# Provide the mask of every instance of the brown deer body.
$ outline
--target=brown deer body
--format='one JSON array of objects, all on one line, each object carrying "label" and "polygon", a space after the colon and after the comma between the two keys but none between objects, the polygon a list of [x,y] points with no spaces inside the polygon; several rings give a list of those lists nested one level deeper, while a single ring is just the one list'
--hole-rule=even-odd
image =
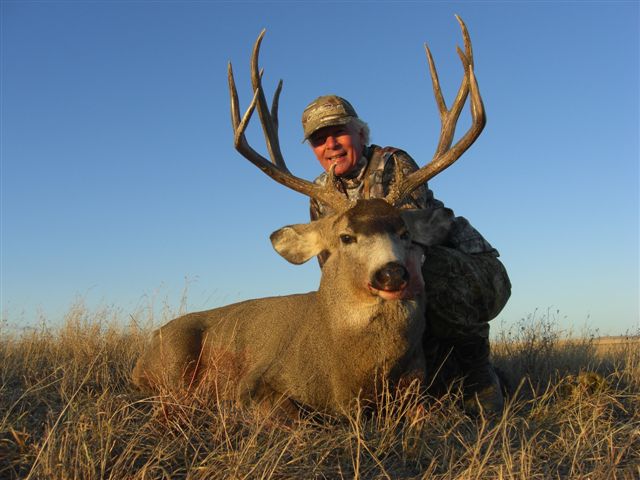
[{"label": "brown deer body", "polygon": [[[449,112],[443,102],[431,56],[427,49],[434,88],[443,124],[436,154],[429,164],[404,178],[400,170],[386,199],[359,200],[355,205],[335,189],[332,168],[326,186],[320,186],[294,176],[288,170],[280,152],[277,135],[277,106],[281,83],[277,90],[271,111],[267,108],[258,67],[258,53],[264,31],[256,42],[252,58],[252,78],[254,97],[244,117],[240,118],[235,82],[229,64],[229,78],[235,145],[239,152],[277,182],[326,203],[335,213],[313,222],[285,227],[271,234],[272,244],[278,253],[291,263],[300,264],[323,252],[328,252],[318,291],[309,293],[251,300],[207,311],[189,314],[174,320],[154,332],[150,345],[138,361],[133,373],[135,383],[142,388],[183,388],[206,381],[244,403],[278,401],[336,413],[345,411],[356,398],[373,399],[382,381],[394,385],[425,377],[425,364],[422,339],[425,328],[424,307],[424,281],[421,274],[424,246],[437,245],[446,238],[453,214],[449,209],[405,210],[396,207],[409,193],[454,162],[475,140],[485,124],[484,110],[473,71],[471,45],[464,25],[459,18],[465,42],[465,53],[458,51],[466,71],[454,105]],[[272,162],[268,161],[249,146],[244,133],[252,113],[257,106]],[[452,147],[455,124],[470,91],[473,122],[468,132]]]},{"label": "brown deer body", "polygon": [[310,224],[287,227],[272,234],[273,246],[288,260],[299,263],[327,250],[331,254],[323,269],[319,291],[304,294],[255,299],[207,311],[189,314],[172,321],[154,333],[152,343],[134,370],[134,379],[139,386],[153,387],[155,383],[181,387],[200,380],[215,381],[220,391],[232,391],[242,402],[287,399],[310,408],[335,412],[345,410],[357,396],[371,399],[378,387],[376,380],[384,379],[394,384],[424,377],[424,354],[422,350],[422,336],[424,329],[424,285],[421,274],[422,248],[413,242],[427,243],[440,241],[448,224],[448,211],[438,210],[431,212],[401,211],[380,200],[362,201],[346,212]]}]

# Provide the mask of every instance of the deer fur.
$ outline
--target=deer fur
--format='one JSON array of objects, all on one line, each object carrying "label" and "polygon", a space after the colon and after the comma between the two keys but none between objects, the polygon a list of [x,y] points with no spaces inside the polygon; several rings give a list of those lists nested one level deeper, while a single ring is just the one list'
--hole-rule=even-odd
[{"label": "deer fur", "polygon": [[[358,200],[352,208],[309,223],[283,227],[270,236],[276,251],[291,263],[300,264],[325,251],[330,254],[323,267],[319,290],[307,293],[250,300],[203,312],[191,313],[173,320],[154,332],[150,344],[135,366],[132,378],[140,388],[153,390],[163,387],[182,389],[204,382],[214,382],[219,389],[243,404],[282,401],[297,406],[334,413],[346,412],[356,398],[373,399],[381,381],[396,385],[426,376],[422,339],[424,328],[424,283],[421,272],[423,246],[436,245],[446,237],[452,215],[449,209],[423,210],[401,210],[380,199]],[[395,278],[393,267],[407,273],[404,282]],[[391,273],[383,268],[392,264]]]}]

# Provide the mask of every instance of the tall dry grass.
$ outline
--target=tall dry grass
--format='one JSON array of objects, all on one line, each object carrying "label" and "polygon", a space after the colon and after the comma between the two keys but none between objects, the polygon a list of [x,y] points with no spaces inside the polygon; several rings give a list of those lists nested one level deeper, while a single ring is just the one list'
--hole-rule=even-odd
[{"label": "tall dry grass", "polygon": [[595,337],[565,338],[546,319],[526,321],[494,343],[494,358],[515,390],[501,417],[464,414],[459,392],[454,390],[440,399],[418,399],[413,391],[388,396],[372,416],[356,409],[347,420],[315,415],[295,423],[284,424],[269,412],[217,402],[212,390],[181,397],[168,393],[148,398],[133,389],[128,376],[150,330],[149,319],[142,315],[124,319],[116,310],[88,311],[80,305],[70,312],[63,327],[0,332],[0,478],[51,479],[126,479],[309,478],[548,479],[553,478],[640,479],[640,347],[635,343],[598,353]]}]

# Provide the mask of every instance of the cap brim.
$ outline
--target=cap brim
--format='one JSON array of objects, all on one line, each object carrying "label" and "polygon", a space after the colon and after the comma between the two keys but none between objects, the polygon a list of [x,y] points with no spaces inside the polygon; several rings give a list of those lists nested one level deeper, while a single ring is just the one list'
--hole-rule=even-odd
[{"label": "cap brim", "polygon": [[348,124],[352,119],[357,117],[347,116],[346,118],[344,115],[339,117],[326,119],[319,123],[315,128],[305,135],[302,141],[302,144],[309,139],[309,137],[319,130],[323,128],[331,126],[344,125]]}]

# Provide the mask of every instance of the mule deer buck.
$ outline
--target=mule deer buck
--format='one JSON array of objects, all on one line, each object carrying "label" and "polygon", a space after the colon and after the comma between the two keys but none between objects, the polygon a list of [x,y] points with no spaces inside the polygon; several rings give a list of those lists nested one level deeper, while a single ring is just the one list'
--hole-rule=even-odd
[{"label": "mule deer buck", "polygon": [[[262,87],[258,58],[264,29],[255,43],[251,59],[251,77],[254,96],[242,119],[231,64],[228,73],[235,149],[278,183],[318,200],[331,208],[332,214],[310,223],[286,226],[274,232],[270,238],[275,250],[290,263],[301,264],[324,251],[330,253],[323,267],[319,290],[309,293],[248,300],[212,310],[189,314],[173,320],[154,332],[149,346],[137,363],[133,373],[135,383],[140,387],[154,389],[163,386],[180,389],[211,380],[220,390],[233,391],[232,398],[244,404],[281,402],[286,412],[301,407],[335,413],[345,412],[356,398],[373,400],[381,381],[393,386],[426,377],[422,337],[425,328],[424,282],[421,272],[423,247],[441,243],[447,234],[452,215],[449,209],[407,210],[396,207],[413,190],[455,162],[480,134],[485,124],[484,109],[473,70],[471,43],[464,24],[459,18],[466,50],[457,49],[464,68],[464,76],[453,107],[448,111],[443,100],[431,54],[427,51],[434,92],[441,115],[442,124],[439,143],[433,161],[405,177],[399,167],[391,190],[385,199],[366,199],[352,203],[333,187],[335,177],[332,166],[326,187],[291,175],[279,148],[277,110],[282,81],[278,85],[269,110]],[[259,115],[271,161],[257,153],[247,142],[245,131],[255,108]],[[469,93],[472,124],[467,132],[452,146],[455,126]]]}]

